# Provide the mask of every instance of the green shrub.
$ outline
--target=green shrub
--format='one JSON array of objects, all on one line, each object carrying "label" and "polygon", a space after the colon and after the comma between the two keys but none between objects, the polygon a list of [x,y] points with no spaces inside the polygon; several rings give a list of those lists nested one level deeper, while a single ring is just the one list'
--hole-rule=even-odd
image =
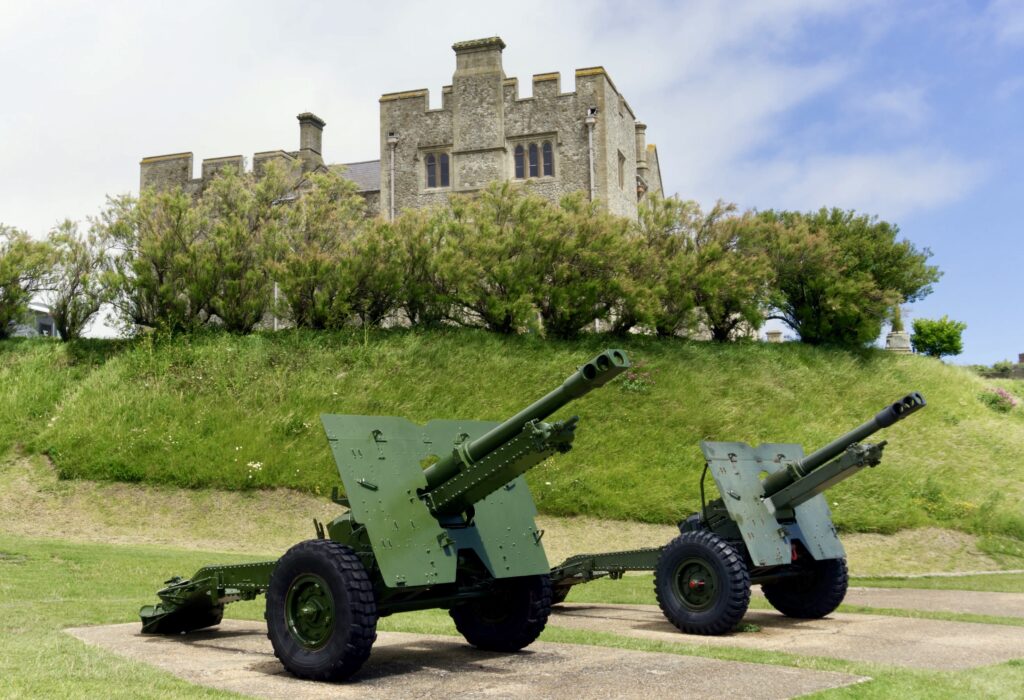
[{"label": "green shrub", "polygon": [[941,319],[933,320],[920,318],[914,320],[911,341],[913,347],[916,352],[937,358],[958,355],[963,351],[962,334],[967,327],[965,323],[952,320],[944,315]]},{"label": "green shrub", "polygon": [[1018,405],[1018,400],[1006,390],[998,387],[986,389],[979,394],[979,398],[983,404],[998,412],[1004,413],[1008,413]]}]

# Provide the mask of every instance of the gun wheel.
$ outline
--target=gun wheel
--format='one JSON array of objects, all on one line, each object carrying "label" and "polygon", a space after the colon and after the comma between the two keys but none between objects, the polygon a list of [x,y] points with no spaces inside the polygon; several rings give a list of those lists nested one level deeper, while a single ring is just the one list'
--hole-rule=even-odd
[{"label": "gun wheel", "polygon": [[655,591],[659,605],[668,620],[686,634],[719,635],[731,631],[740,622],[747,610],[750,594],[750,578],[745,563],[736,550],[723,539],[708,530],[683,533],[663,548],[655,569]]},{"label": "gun wheel", "polygon": [[807,619],[818,619],[832,613],[841,603],[845,597],[848,585],[848,572],[845,559],[818,560],[801,566],[806,569],[806,573],[778,580],[774,582],[762,584],[762,590],[769,603],[780,612],[789,617]]},{"label": "gun wheel", "polygon": [[345,680],[358,671],[368,657],[376,635],[377,609],[369,577],[358,557],[350,547],[329,540],[317,539],[296,544],[278,561],[272,573],[267,591],[267,612],[268,634],[277,657],[288,671],[299,677],[322,681]]},{"label": "gun wheel", "polygon": [[535,641],[546,625],[552,605],[552,589],[549,575],[543,574],[532,576],[495,580],[493,594],[453,607],[449,612],[457,629],[470,644],[484,650],[509,652],[520,650]]}]

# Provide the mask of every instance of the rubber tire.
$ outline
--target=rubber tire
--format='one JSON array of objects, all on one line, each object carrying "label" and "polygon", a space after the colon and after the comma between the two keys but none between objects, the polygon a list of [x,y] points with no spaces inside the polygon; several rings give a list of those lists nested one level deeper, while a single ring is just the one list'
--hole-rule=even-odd
[{"label": "rubber tire", "polygon": [[[367,659],[376,638],[377,609],[370,579],[358,556],[349,547],[327,539],[315,539],[302,542],[290,548],[277,563],[272,573],[267,591],[267,615],[268,634],[276,656],[288,671],[297,677],[320,681],[338,681],[347,679],[357,672]],[[329,639],[320,649],[310,650],[300,644],[289,631],[285,615],[285,603],[288,591],[295,579],[305,574],[316,574],[326,583],[334,602],[334,626]]]},{"label": "rubber tire", "polygon": [[564,603],[571,589],[568,587],[564,587],[560,588],[552,588],[552,606]]},{"label": "rubber tire", "polygon": [[833,612],[842,602],[846,595],[848,584],[848,572],[845,559],[830,559],[813,562],[808,573],[804,576],[782,579],[775,582],[762,584],[762,590],[769,603],[778,611],[789,617],[804,619],[819,619]]},{"label": "rubber tire", "polygon": [[[710,531],[703,530],[681,534],[664,547],[655,568],[655,592],[659,605],[667,619],[681,631],[688,634],[719,635],[732,631],[742,619],[748,608],[750,596],[750,576],[744,561],[732,546]],[[719,582],[718,594],[712,605],[707,610],[694,610],[681,600],[673,585],[679,567],[688,559],[700,559],[715,574]]]},{"label": "rubber tire", "polygon": [[535,641],[546,625],[552,607],[552,589],[549,576],[544,574],[530,576],[496,580],[494,584],[496,591],[494,595],[472,600],[450,609],[449,613],[457,629],[470,644],[483,650],[506,652],[519,651]]}]

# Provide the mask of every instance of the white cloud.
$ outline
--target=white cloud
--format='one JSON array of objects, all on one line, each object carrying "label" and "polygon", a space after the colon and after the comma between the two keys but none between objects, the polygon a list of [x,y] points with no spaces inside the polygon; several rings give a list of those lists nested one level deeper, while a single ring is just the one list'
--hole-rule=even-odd
[{"label": "white cloud", "polygon": [[1009,44],[1024,43],[1024,4],[1019,0],[994,0],[989,7],[987,13],[996,37],[1000,43]]},{"label": "white cloud", "polygon": [[919,86],[895,88],[879,91],[869,95],[858,104],[859,108],[871,116],[890,121],[896,121],[899,126],[912,127],[918,127],[925,122],[930,113],[925,94],[925,89]]},{"label": "white cloud", "polygon": [[[296,113],[311,110],[326,119],[325,157],[334,163],[378,157],[378,98],[382,92],[428,87],[436,104],[455,67],[450,45],[459,40],[499,34],[506,40],[505,71],[528,86],[530,74],[560,70],[563,90],[571,90],[574,67],[604,64],[658,145],[667,190],[713,200],[722,195],[744,204],[777,205],[769,196],[794,201],[836,194],[831,203],[856,199],[869,211],[881,211],[880,203],[902,210],[936,205],[969,187],[978,172],[949,153],[929,163],[926,148],[907,145],[905,154],[837,154],[829,128],[791,133],[794,113],[817,101],[836,101],[841,87],[862,68],[855,56],[839,56],[825,48],[808,55],[808,40],[822,25],[843,23],[845,32],[878,38],[877,3],[795,0],[718,2],[713,0],[636,4],[524,0],[510,13],[489,2],[429,3],[406,1],[374,4],[178,1],[172,5],[121,1],[100,3],[6,3],[0,23],[0,68],[5,78],[4,103],[0,109],[0,220],[40,233],[64,216],[80,218],[102,206],[104,195],[136,189],[140,157],[192,149],[197,163],[204,158],[297,146]],[[876,94],[876,109],[911,120],[928,117],[924,95],[909,91]],[[932,195],[915,191],[893,174],[919,168],[922,181],[944,172]],[[871,187],[874,178],[887,179],[891,187]]]},{"label": "white cloud", "polygon": [[739,186],[754,194],[763,206],[807,210],[831,206],[877,214],[887,220],[897,220],[914,211],[936,207],[961,198],[979,183],[985,174],[986,164],[961,159],[943,152],[934,152],[922,149],[905,149],[900,151],[851,154],[820,154],[801,159],[769,161],[748,169],[746,181]]}]

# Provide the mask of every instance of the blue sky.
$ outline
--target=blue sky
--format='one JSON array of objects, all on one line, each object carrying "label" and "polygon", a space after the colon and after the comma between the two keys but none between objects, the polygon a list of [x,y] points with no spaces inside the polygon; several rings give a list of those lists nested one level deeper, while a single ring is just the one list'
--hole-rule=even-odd
[{"label": "blue sky", "polygon": [[1024,2],[913,2],[790,0],[629,3],[520,1],[515,8],[486,2],[193,2],[0,2],[0,66],[5,82],[0,119],[0,221],[43,235],[61,217],[81,219],[96,213],[105,195],[135,190],[141,156],[192,150],[196,159],[297,146],[296,114],[309,109],[326,119],[325,156],[331,163],[377,158],[378,96],[384,92],[427,87],[435,104],[454,69],[452,42],[498,34],[505,39],[504,68],[528,92],[530,74],[561,70],[563,90],[571,90],[574,68],[603,64],[659,147],[666,190],[710,204],[720,197],[746,208],[851,208],[890,220],[919,247],[929,247],[944,275],[931,296],[907,309],[911,318],[949,315],[968,324],[961,362],[990,363],[1024,353],[1024,314],[1020,289],[1024,260],[1017,210],[1024,194]]}]

